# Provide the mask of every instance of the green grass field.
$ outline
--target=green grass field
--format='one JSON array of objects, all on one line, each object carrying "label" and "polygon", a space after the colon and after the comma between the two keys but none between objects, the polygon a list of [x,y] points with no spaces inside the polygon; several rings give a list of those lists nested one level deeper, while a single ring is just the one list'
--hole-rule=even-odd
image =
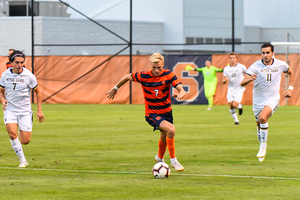
[{"label": "green grass field", "polygon": [[[155,179],[151,172],[158,147],[159,131],[154,132],[144,119],[144,105],[53,105],[47,104],[43,105],[45,122],[40,125],[35,118],[31,143],[23,147],[29,166],[25,169],[18,169],[19,160],[12,149],[4,125],[0,126],[0,164],[0,199],[131,199],[299,199],[300,177],[300,145],[299,130],[300,108],[295,106],[281,106],[269,120],[269,129],[268,146],[266,160],[261,164],[256,157],[259,146],[256,134],[256,125],[251,106],[244,106],[244,114],[240,117],[240,126],[235,126],[229,113],[228,106],[214,106],[212,111],[207,111],[205,105],[173,105],[174,122],[176,129],[176,155],[181,164],[185,167],[185,171],[179,172],[172,169],[168,179]],[[170,165],[168,151],[164,160]],[[32,105],[35,112],[36,105]]]}]

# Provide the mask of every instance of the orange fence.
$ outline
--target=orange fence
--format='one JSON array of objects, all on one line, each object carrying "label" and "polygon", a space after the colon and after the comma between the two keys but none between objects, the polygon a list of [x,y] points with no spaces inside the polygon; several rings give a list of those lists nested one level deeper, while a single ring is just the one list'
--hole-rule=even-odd
[{"label": "orange fence", "polygon": [[[120,104],[129,104],[129,85],[128,83],[121,88],[114,100],[108,100],[105,94],[125,75],[129,72],[129,56],[117,56],[105,62],[110,56],[39,56],[35,58],[35,66],[34,73],[36,76],[42,92],[42,97],[45,103],[87,104],[109,104],[113,103]],[[222,84],[222,73],[218,73],[218,84],[214,104],[219,105],[227,105],[226,97],[227,89],[227,85]],[[149,55],[144,56],[133,56],[132,72],[150,70]],[[139,83],[132,83],[132,104],[143,104],[144,102],[142,90]],[[289,57],[289,65],[294,72],[296,81],[300,73],[298,66],[300,59],[300,54],[291,54]],[[261,55],[254,55],[238,55],[238,62],[243,64],[248,68],[255,61],[261,59]],[[229,60],[228,55],[212,55],[212,64],[219,68],[223,68],[228,64]],[[287,101],[289,105],[300,105],[299,92],[300,87],[298,82],[295,81],[293,97]],[[253,85],[251,82],[246,88],[242,104],[247,105],[252,105],[252,89]],[[6,70],[5,64],[7,61],[7,57],[0,57],[1,73]],[[25,65],[27,69],[31,70],[31,57],[26,57]],[[282,78],[280,94],[283,94],[285,86],[285,73]],[[277,59],[285,60],[285,55],[276,55]],[[282,98],[280,104],[285,105],[285,99]]]}]

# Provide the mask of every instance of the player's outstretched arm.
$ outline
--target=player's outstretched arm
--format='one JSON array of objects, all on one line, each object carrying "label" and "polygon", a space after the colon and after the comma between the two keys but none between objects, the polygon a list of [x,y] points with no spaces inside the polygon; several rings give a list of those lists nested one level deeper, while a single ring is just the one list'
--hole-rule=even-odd
[{"label": "player's outstretched arm", "polygon": [[108,99],[113,99],[117,93],[117,90],[128,81],[133,81],[133,79],[131,75],[132,74],[128,74],[124,76],[110,91],[106,93]]},{"label": "player's outstretched arm", "polygon": [[216,68],[216,72],[223,72],[223,69]]},{"label": "player's outstretched arm", "polygon": [[175,93],[172,95],[175,99],[180,100],[184,98],[186,94],[185,90],[183,89],[182,84],[180,84],[175,87],[175,88],[178,92],[178,94],[175,94]]},{"label": "player's outstretched arm", "polygon": [[39,86],[38,87],[34,89],[35,94],[36,94],[37,110],[37,118],[39,121],[39,123],[42,123],[44,120],[44,115],[42,111],[42,98]]},{"label": "player's outstretched arm", "polygon": [[185,70],[190,71],[194,71],[194,68],[192,66],[188,65],[186,65],[185,68]]}]

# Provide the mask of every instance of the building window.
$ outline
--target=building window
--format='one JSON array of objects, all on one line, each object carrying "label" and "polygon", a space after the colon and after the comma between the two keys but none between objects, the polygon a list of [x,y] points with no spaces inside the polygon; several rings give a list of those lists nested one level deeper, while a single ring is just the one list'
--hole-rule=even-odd
[{"label": "building window", "polygon": [[192,37],[186,37],[186,44],[194,44],[194,38]]},{"label": "building window", "polygon": [[213,42],[213,38],[205,38],[205,43],[208,44],[212,44]]},{"label": "building window", "polygon": [[230,38],[225,38],[225,43],[229,44],[227,43],[231,44],[232,43],[232,39],[231,38],[229,39]]},{"label": "building window", "polygon": [[201,38],[197,37],[196,40],[196,44],[203,44],[204,42],[204,38]]},{"label": "building window", "polygon": [[222,44],[223,40],[222,38],[215,38],[215,43]]},{"label": "building window", "polygon": [[9,8],[9,15],[12,16],[27,16],[26,7],[26,5],[10,5]]},{"label": "building window", "polygon": [[[237,42],[237,45],[241,45],[241,38],[235,38],[234,40],[236,44]],[[232,39],[226,38],[225,41],[225,43],[227,43],[231,44],[232,43]]]},{"label": "building window", "polygon": [[237,43],[237,45],[241,45],[241,39],[239,38],[235,38],[235,43]]}]

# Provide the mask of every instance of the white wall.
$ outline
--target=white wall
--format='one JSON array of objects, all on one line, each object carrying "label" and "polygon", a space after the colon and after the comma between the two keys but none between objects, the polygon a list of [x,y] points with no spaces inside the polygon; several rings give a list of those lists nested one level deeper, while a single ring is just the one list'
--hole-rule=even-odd
[{"label": "white wall", "polygon": [[[109,46],[71,46],[67,47],[61,46],[35,46],[35,55],[113,55],[128,45],[126,42],[108,32],[102,28],[88,20],[84,19],[57,18],[53,17],[35,17],[35,44],[111,44],[116,43],[125,45]],[[31,17],[4,17],[0,19],[0,37],[5,39],[0,47],[0,55],[7,55],[8,49],[12,48],[21,50],[27,55],[31,55]],[[133,41],[137,43],[163,43],[163,23],[138,22],[133,22]],[[123,38],[129,41],[129,25],[128,21],[109,21],[101,20],[99,23]],[[162,52],[162,46],[145,46],[137,45],[133,47],[133,52],[135,55],[138,50],[140,54],[151,54],[154,52]],[[128,49],[120,54],[130,54]]]},{"label": "white wall", "polygon": [[260,26],[266,28],[290,28],[295,27],[300,28],[299,12],[300,4],[300,0],[244,0],[244,26]]},{"label": "white wall", "polygon": [[[133,6],[132,17],[134,21],[155,22],[164,22],[164,43],[181,43],[184,41],[183,30],[183,0],[133,0]],[[130,0],[87,0],[83,1],[69,0],[71,6],[75,8],[85,14],[88,15],[97,13],[99,10],[99,14],[93,17],[93,19],[110,20],[129,20],[130,12]],[[72,14],[70,18],[81,18],[83,17],[69,8],[67,12]]]}]

